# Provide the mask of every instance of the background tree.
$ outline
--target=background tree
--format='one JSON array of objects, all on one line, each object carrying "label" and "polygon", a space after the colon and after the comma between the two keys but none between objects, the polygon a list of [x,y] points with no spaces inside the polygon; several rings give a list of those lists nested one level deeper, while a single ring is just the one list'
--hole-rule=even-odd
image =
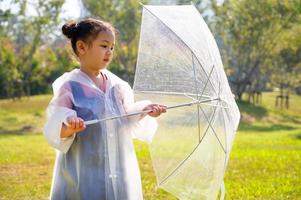
[{"label": "background tree", "polygon": [[284,102],[287,109],[289,106],[289,93],[296,87],[301,83],[301,46],[296,50],[289,48],[283,49],[281,50],[274,66],[272,69],[271,81],[280,89],[280,93],[276,98],[276,106],[284,107],[282,106]]},{"label": "background tree", "polygon": [[[8,72],[0,72],[0,74],[9,74],[4,81],[9,83],[4,86],[6,91],[2,91],[1,94],[10,96],[12,94],[19,96],[25,93],[29,96],[29,95],[33,94],[31,90],[32,81],[37,78],[34,73],[38,71],[40,61],[35,58],[37,52],[49,37],[51,32],[56,28],[61,7],[64,1],[62,0],[39,0],[34,3],[23,0],[10,1],[10,5],[18,8],[18,10],[13,12],[10,6],[5,10],[0,10],[1,18],[0,23],[1,27],[0,36],[0,42],[2,47],[1,51],[4,51],[1,63],[1,71],[5,70]],[[9,42],[11,45],[10,53],[7,53],[8,50],[4,50],[4,44]],[[33,10],[34,9],[35,13],[27,14],[29,4]],[[15,85],[16,83],[19,87],[9,87],[9,86]],[[10,90],[17,90],[14,92],[7,92]]]},{"label": "background tree", "polygon": [[[301,22],[301,2],[297,0],[268,0],[264,1],[256,0],[252,1],[242,0],[236,1],[226,0],[222,3],[217,0],[210,1],[200,0],[192,0],[210,26],[220,48],[226,70],[234,92],[240,100],[245,92],[254,92],[263,90],[268,80],[270,87],[280,86],[280,75],[286,76],[291,82],[284,85],[289,84],[291,88],[301,84],[297,75],[300,64],[296,61],[301,43]],[[53,81],[57,77],[77,65],[66,45],[67,40],[63,39],[62,34],[56,37],[53,33],[59,31],[59,16],[64,0],[39,0],[35,1],[19,0],[6,0],[8,6],[0,6],[0,97],[10,97],[43,93],[49,92]],[[129,82],[133,81],[137,55],[142,8],[138,0],[104,0],[100,1],[90,0],[82,0],[87,15],[97,17],[110,22],[119,30],[114,60],[109,66],[111,70]],[[172,1],[152,0],[151,3],[158,4],[190,4],[192,1],[182,0]],[[35,13],[28,14],[28,5]],[[293,56],[294,63],[289,57]],[[148,0],[141,3],[147,4]],[[294,73],[288,72],[293,69]]]},{"label": "background tree", "polygon": [[16,57],[14,53],[14,47],[11,41],[7,38],[5,39],[1,38],[0,45],[0,66],[1,64],[0,73],[0,87],[2,88],[0,91],[0,96],[13,97],[22,95],[22,88],[20,92],[20,86],[16,84],[20,83],[20,79],[21,75],[17,69],[15,68],[17,62]]},{"label": "background tree", "polygon": [[214,20],[212,21],[211,26],[221,39],[222,53],[225,66],[231,69],[229,74],[229,79],[232,85],[233,92],[234,92],[240,100],[244,92],[246,92],[247,87],[253,84],[257,77],[261,76],[270,61],[276,58],[283,47],[281,47],[282,41],[282,33],[287,30],[290,30],[300,22],[300,18],[299,9],[295,9],[297,5],[299,5],[298,1],[290,1],[270,0],[262,1],[258,0],[250,1],[245,0],[235,1],[225,0],[222,6],[218,6],[217,2],[212,2],[212,9],[214,10],[215,14]]}]

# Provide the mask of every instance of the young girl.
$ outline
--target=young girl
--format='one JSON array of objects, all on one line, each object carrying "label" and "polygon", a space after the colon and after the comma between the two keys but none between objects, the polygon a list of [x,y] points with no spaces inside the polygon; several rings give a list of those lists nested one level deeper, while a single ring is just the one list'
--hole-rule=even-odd
[{"label": "young girl", "polygon": [[[133,137],[147,141],[151,141],[157,125],[154,118],[166,111],[166,107],[158,104],[151,104],[146,101],[134,102],[132,90],[128,84],[110,72],[106,68],[112,59],[115,42],[115,30],[109,23],[90,18],[79,22],[69,22],[62,26],[62,33],[71,40],[72,47],[80,63],[80,68],[64,74],[53,83],[53,89],[54,95],[47,109],[47,120],[44,130],[44,134],[49,144],[57,149],[57,153],[51,190],[51,199],[58,200],[74,200],[79,199],[96,200],[143,200],[139,169],[132,141]],[[108,120],[85,126],[85,121],[110,117],[138,111],[140,110],[153,110],[146,115],[141,115]]]}]

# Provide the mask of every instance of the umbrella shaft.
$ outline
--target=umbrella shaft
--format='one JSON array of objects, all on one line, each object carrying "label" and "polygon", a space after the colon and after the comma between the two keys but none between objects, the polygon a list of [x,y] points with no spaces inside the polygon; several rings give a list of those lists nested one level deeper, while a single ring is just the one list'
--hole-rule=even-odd
[{"label": "umbrella shaft", "polygon": [[[93,124],[108,120],[112,120],[124,117],[128,117],[137,115],[144,114],[151,112],[153,110],[143,110],[145,111],[140,111],[117,116],[104,118],[102,119],[97,119],[83,122],[86,124],[84,125],[87,125]],[[191,106],[197,104],[204,103],[212,101],[219,100],[219,98],[215,98],[217,99],[203,100],[190,102],[188,103],[180,104],[172,106],[168,106],[167,109],[179,108],[180,107]]]},{"label": "umbrella shaft", "polygon": [[180,104],[172,106],[168,106],[167,109],[177,108],[180,107],[191,106],[197,104],[205,103],[217,100],[220,98],[215,98],[217,99],[212,99],[204,100],[200,101],[202,100],[198,100],[188,103]]}]

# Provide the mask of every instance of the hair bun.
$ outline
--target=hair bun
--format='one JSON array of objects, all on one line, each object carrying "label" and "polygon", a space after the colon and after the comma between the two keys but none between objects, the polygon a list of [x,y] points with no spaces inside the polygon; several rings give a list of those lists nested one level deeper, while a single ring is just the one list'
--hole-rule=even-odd
[{"label": "hair bun", "polygon": [[66,23],[62,26],[62,31],[65,36],[70,39],[74,37],[77,31],[77,23],[75,21],[71,21]]}]

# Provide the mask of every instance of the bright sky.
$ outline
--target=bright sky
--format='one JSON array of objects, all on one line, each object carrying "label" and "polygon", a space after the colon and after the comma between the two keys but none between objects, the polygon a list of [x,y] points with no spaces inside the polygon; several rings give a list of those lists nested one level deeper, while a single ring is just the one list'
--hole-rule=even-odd
[{"label": "bright sky", "polygon": [[[68,18],[76,18],[80,17],[80,7],[81,1],[79,0],[65,0],[65,2],[62,7],[61,18],[65,19]],[[0,0],[0,8],[1,10],[5,10],[9,8],[11,8],[13,12],[16,12],[20,9],[16,5],[12,3],[14,1],[12,0]],[[37,2],[37,0],[28,0],[27,12],[25,13],[28,15],[34,15],[36,14],[34,6]]]},{"label": "bright sky", "polygon": [[65,2],[62,8],[62,12],[61,17],[64,18],[76,18],[80,17],[80,7],[81,3],[80,0],[65,0]]}]

